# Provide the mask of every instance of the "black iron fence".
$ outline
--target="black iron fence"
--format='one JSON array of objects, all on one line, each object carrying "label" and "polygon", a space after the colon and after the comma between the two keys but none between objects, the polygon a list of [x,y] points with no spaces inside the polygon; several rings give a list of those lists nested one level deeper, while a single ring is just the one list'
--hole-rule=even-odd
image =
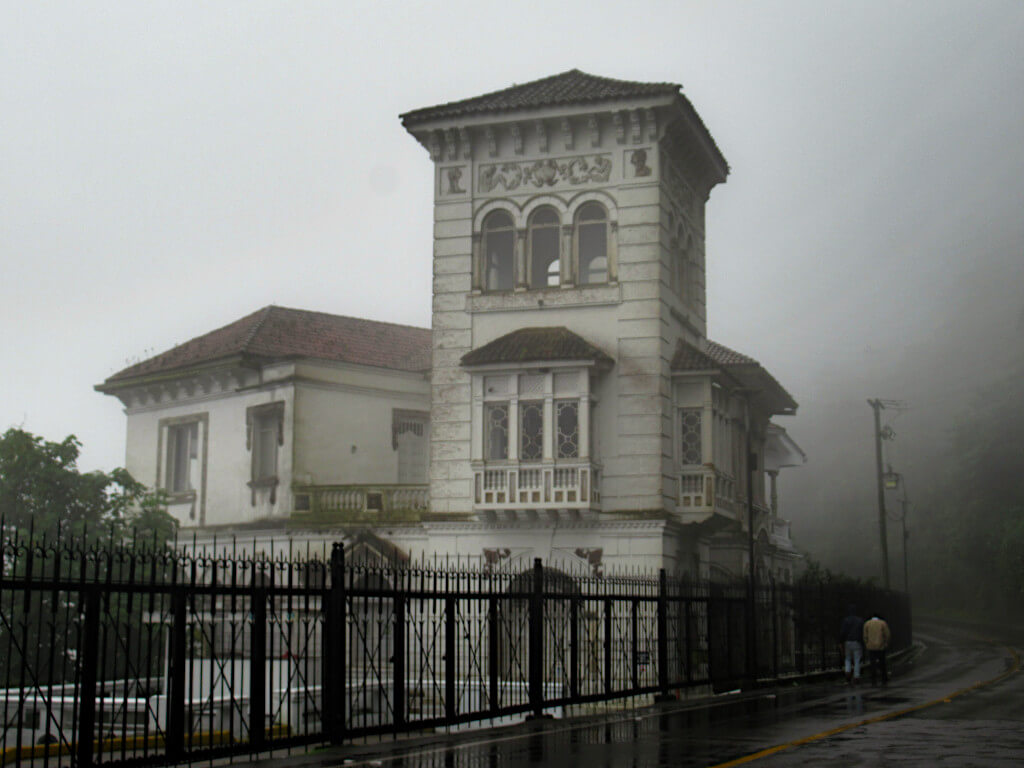
[{"label": "black iron fence", "polygon": [[0,656],[2,729],[0,765],[31,761],[38,765],[158,764],[223,757],[261,750],[343,742],[361,736],[427,729],[555,711],[567,707],[637,696],[669,696],[685,688],[727,689],[836,668],[840,662],[836,630],[850,602],[882,612],[892,624],[895,648],[910,643],[909,610],[903,594],[823,585],[725,585],[654,576],[597,576],[566,573],[535,562],[520,572],[437,562],[423,565],[347,562],[340,543],[325,557],[290,551],[261,554],[133,545],[32,541],[10,534],[0,545]]}]

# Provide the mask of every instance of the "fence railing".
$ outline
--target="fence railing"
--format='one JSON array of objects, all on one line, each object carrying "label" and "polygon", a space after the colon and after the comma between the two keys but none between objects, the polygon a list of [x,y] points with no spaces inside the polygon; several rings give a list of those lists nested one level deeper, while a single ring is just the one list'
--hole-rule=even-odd
[{"label": "fence railing", "polygon": [[0,708],[3,714],[0,765],[40,759],[48,765],[155,764],[222,757],[272,748],[344,742],[359,736],[443,727],[626,697],[668,695],[685,688],[729,689],[769,679],[827,670],[840,664],[836,631],[848,602],[880,611],[890,619],[896,648],[910,641],[906,598],[896,593],[828,586],[720,585],[656,576],[601,577],[568,573],[535,562],[524,570],[351,562],[339,543],[327,557],[222,552],[28,541],[14,537],[0,546]]}]

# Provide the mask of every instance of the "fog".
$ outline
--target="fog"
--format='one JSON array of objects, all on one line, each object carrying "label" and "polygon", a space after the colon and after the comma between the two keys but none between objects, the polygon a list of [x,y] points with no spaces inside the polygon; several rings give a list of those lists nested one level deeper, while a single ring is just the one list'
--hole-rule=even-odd
[{"label": "fog", "polygon": [[[124,417],[117,402],[92,391],[93,385],[133,361],[210,330],[270,303],[426,326],[430,323],[431,167],[426,154],[398,123],[403,111],[479,94],[576,67],[609,78],[680,82],[732,166],[729,181],[711,194],[707,224],[709,336],[760,360],[801,403],[797,417],[780,420],[807,452],[809,463],[780,477],[780,503],[800,547],[827,565],[870,576],[878,573],[871,397],[905,400],[911,410],[884,414],[898,434],[886,457],[908,479],[913,530],[929,525],[923,502],[957,467],[949,458],[951,428],[1019,368],[1024,300],[1024,57],[1024,6],[1018,2],[793,2],[520,3],[515,7],[477,2],[415,3],[0,4],[0,293],[1,427],[19,425],[54,440],[74,432],[84,441],[82,466],[108,469],[124,462]],[[1004,450],[1020,459],[1020,443]]]}]

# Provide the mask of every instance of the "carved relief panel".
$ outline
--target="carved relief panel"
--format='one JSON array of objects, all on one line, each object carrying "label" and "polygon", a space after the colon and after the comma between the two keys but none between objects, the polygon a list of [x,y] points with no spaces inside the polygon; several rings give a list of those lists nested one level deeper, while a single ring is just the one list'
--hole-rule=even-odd
[{"label": "carved relief panel", "polygon": [[508,192],[520,189],[526,190],[548,188],[556,186],[579,186],[597,183],[607,183],[611,177],[612,161],[610,154],[592,154],[572,157],[553,158],[531,161],[482,164],[478,171],[478,191],[483,194],[495,192]]},{"label": "carved relief panel", "polygon": [[469,170],[468,166],[462,165],[455,165],[453,166],[443,166],[439,168],[439,195],[447,197],[464,195],[468,194],[469,175]]}]

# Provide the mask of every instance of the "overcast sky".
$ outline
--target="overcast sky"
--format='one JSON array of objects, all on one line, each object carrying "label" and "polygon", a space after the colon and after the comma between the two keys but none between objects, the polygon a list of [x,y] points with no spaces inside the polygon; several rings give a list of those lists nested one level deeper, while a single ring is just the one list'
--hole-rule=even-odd
[{"label": "overcast sky", "polygon": [[733,168],[727,184],[713,191],[708,211],[709,336],[761,360],[801,402],[801,414],[785,423],[813,457],[819,440],[812,421],[849,394],[871,421],[863,397],[907,397],[884,389],[909,379],[892,374],[908,356],[945,338],[963,339],[962,376],[994,338],[1020,344],[1024,247],[1024,2],[813,2],[303,3],[29,3],[5,0],[0,5],[0,355],[0,428],[19,425],[55,440],[74,432],[84,443],[82,467],[109,469],[124,462],[124,418],[118,400],[94,392],[92,386],[132,361],[154,354],[271,303],[423,326],[430,325],[432,176],[428,155],[402,128],[397,114],[577,68],[610,78],[680,82]]}]

